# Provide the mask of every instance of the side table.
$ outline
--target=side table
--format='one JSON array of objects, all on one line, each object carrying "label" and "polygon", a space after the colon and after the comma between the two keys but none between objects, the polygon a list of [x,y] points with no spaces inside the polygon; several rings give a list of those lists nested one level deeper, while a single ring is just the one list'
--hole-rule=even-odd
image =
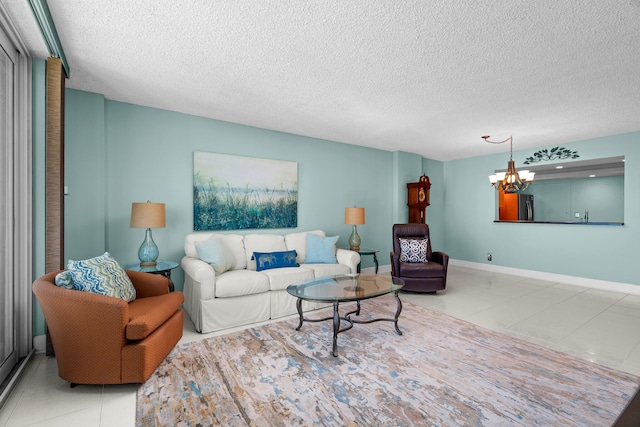
[{"label": "side table", "polygon": [[174,286],[173,282],[171,278],[171,270],[177,267],[178,263],[171,261],[166,261],[158,260],[156,266],[150,267],[140,267],[139,262],[125,265],[124,268],[125,270],[129,270],[141,272],[147,272],[153,274],[161,275],[167,278],[169,283],[169,291],[172,292],[174,291]]},{"label": "side table", "polygon": [[[378,268],[379,264],[378,265],[377,254],[378,250],[366,249],[359,249],[361,250],[357,251],[361,256],[365,255],[369,256],[373,256],[373,259],[375,267],[375,274],[379,273],[378,272]],[[359,263],[357,268],[357,272],[360,273],[361,269],[361,264]]]}]

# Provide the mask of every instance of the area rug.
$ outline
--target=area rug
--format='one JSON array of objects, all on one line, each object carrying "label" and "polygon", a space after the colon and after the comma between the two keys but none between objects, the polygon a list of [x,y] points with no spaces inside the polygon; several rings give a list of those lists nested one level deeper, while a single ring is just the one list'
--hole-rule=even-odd
[{"label": "area rug", "polygon": [[[137,393],[136,426],[204,426],[215,425],[238,426],[409,426],[418,425],[453,426],[611,426],[640,386],[640,378],[472,324],[404,301],[399,325],[404,335],[397,335],[391,322],[359,324],[338,336],[338,358],[331,355],[332,322],[306,323],[296,332],[297,318],[177,346]],[[396,306],[393,297],[363,300],[361,318],[392,317]],[[310,316],[327,316],[327,311]]]}]

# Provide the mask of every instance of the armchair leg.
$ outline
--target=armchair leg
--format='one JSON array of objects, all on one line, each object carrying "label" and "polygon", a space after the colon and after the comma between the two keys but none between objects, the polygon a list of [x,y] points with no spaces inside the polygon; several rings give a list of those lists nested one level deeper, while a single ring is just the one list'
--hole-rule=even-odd
[{"label": "armchair leg", "polygon": [[74,383],[70,383],[70,388],[74,388],[78,386],[80,384]]}]

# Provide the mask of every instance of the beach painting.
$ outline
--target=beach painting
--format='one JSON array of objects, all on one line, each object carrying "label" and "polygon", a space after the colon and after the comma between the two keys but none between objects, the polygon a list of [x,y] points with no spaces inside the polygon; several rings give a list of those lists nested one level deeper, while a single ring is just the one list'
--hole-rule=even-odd
[{"label": "beach painting", "polygon": [[194,231],[215,230],[263,229],[297,227],[298,173],[297,162],[246,157],[195,151],[194,156],[194,172],[193,189],[194,211]]}]

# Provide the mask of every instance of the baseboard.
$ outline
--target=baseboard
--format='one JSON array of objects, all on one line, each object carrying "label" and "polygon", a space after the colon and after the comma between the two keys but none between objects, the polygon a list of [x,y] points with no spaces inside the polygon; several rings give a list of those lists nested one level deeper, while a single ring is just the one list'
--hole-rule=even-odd
[{"label": "baseboard", "polygon": [[618,292],[627,294],[640,295],[640,285],[600,280],[581,277],[529,270],[486,264],[453,259],[449,260],[450,265],[500,273],[556,282],[597,289]]},{"label": "baseboard", "polygon": [[[538,279],[579,286],[634,295],[640,295],[640,285],[594,279],[551,273],[500,266],[454,259],[450,259],[449,264],[453,266],[457,266],[474,269]],[[391,269],[391,265],[380,265],[377,274],[390,273]],[[362,269],[362,273],[375,273],[375,268],[370,267]]]},{"label": "baseboard", "polygon": [[[380,265],[378,270],[378,274],[390,273],[391,269],[390,265]],[[375,274],[375,267],[367,267],[361,269],[361,273],[366,274]]]},{"label": "baseboard", "polygon": [[46,349],[46,335],[40,335],[38,336],[34,336],[33,339],[33,347],[35,352],[38,353],[45,353]]}]

